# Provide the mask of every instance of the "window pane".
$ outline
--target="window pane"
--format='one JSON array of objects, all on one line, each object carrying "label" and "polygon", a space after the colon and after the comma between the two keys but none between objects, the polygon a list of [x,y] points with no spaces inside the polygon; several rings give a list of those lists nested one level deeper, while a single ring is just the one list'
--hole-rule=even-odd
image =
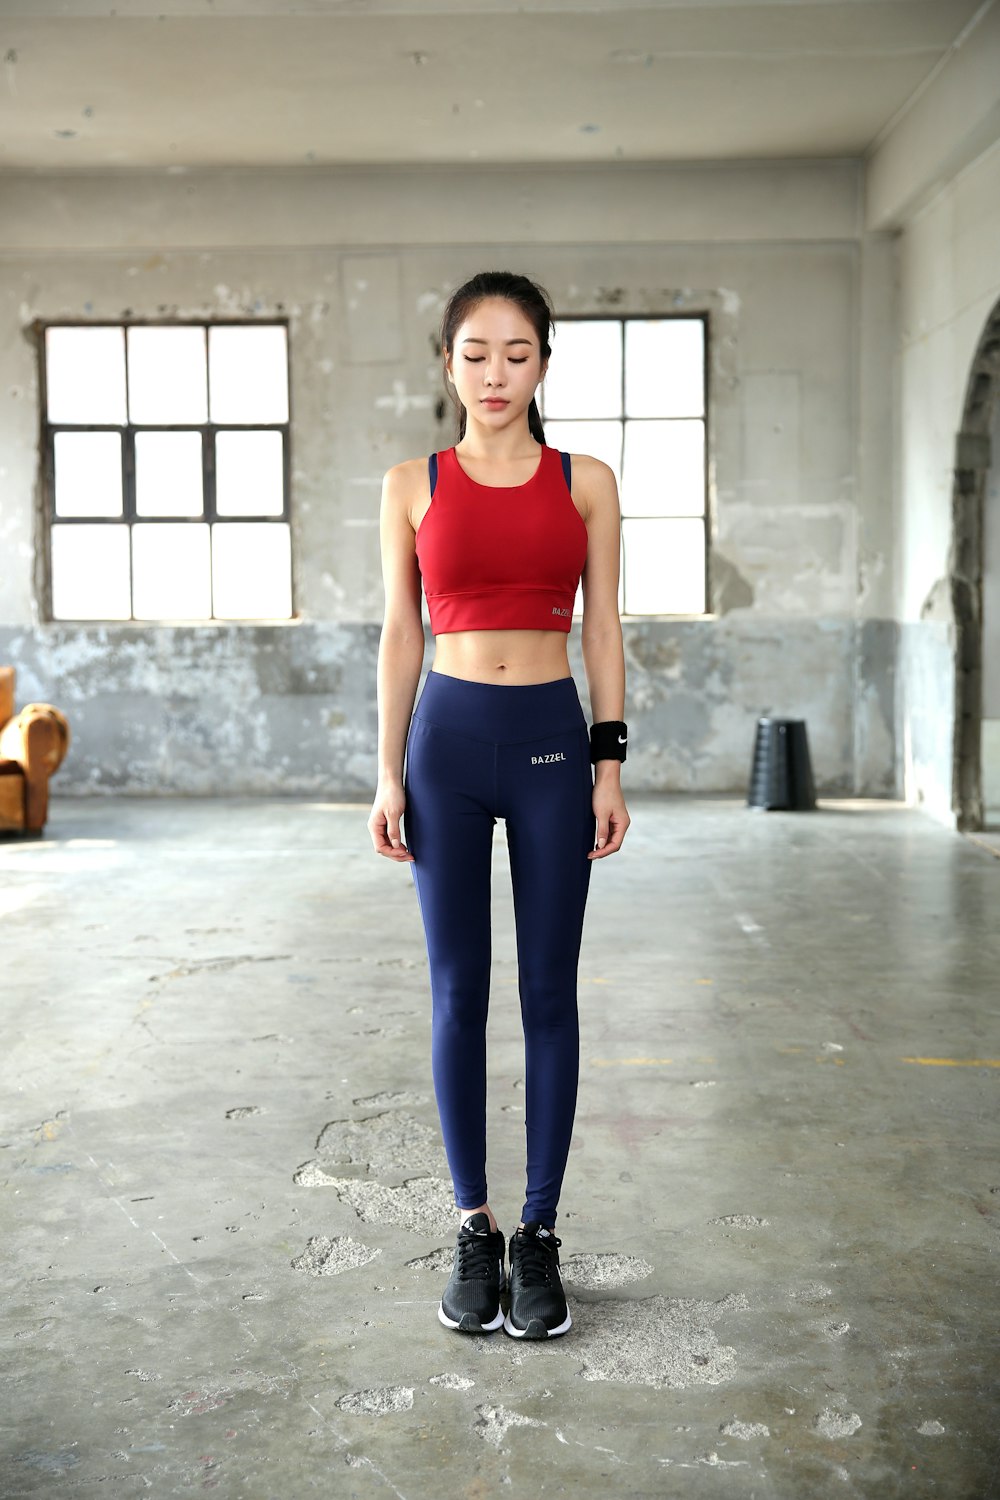
[{"label": "window pane", "polygon": [[128,531],[125,526],[76,524],[62,525],[55,523],[51,529],[53,617],[59,619],[130,619]]},{"label": "window pane", "polygon": [[182,524],[166,522],[159,524],[135,524],[132,528],[132,548],[134,591],[134,613],[136,618],[185,619],[203,619],[211,617],[211,605],[208,525],[195,523]]},{"label": "window pane", "polygon": [[701,319],[633,320],[625,322],[625,415],[631,417],[703,416],[704,412],[704,325]]},{"label": "window pane", "polygon": [[137,432],[135,438],[136,514],[152,516],[183,516],[203,514],[202,437],[200,432]]},{"label": "window pane", "polygon": [[667,514],[700,515],[704,514],[704,424],[700,421],[630,421],[625,423],[625,452],[622,494],[622,515],[663,515]]},{"label": "window pane", "polygon": [[124,328],[91,326],[87,327],[50,327],[45,330],[45,368],[47,417],[50,422],[77,424],[124,424],[126,420]]},{"label": "window pane", "polygon": [[209,328],[210,405],[211,421],[215,423],[277,423],[288,421],[287,358],[285,328],[281,326],[238,326]]},{"label": "window pane", "polygon": [[206,422],[207,413],[205,328],[194,327],[133,327],[128,330],[128,382],[130,419],[133,423],[170,424]]},{"label": "window pane", "polygon": [[564,451],[590,455],[608,464],[615,473],[616,481],[620,483],[621,465],[622,423],[618,421],[557,421],[546,419],[544,423],[545,439],[547,445]]},{"label": "window pane", "polygon": [[283,511],[283,441],[281,432],[259,431],[255,432],[219,432],[216,436],[216,510],[219,515],[281,515]]},{"label": "window pane", "polygon": [[119,516],[123,514],[122,484],[121,434],[117,432],[56,432],[54,436],[55,498],[55,513],[59,516]]},{"label": "window pane", "polygon": [[622,345],[621,324],[618,320],[596,321],[563,321],[557,323],[548,371],[541,385],[544,405],[540,409],[546,418],[617,417],[621,415]]},{"label": "window pane", "polygon": [[250,523],[228,522],[213,526],[213,573],[215,612],[217,618],[271,619],[291,617],[290,527],[282,523]]},{"label": "window pane", "polygon": [[625,562],[625,608],[629,614],[703,614],[705,610],[704,572],[704,521],[699,519],[643,519],[622,520]]}]

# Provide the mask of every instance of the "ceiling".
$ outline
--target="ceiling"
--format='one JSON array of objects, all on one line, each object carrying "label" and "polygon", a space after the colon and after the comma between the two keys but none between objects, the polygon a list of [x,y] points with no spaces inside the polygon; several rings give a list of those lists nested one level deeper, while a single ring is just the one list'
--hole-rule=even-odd
[{"label": "ceiling", "polygon": [[798,0],[633,4],[548,0],[524,5],[494,0],[354,0],[283,4],[276,0],[108,0],[0,0],[0,171],[89,171],[395,163],[594,163],[867,156],[904,115],[958,47],[975,45],[975,29],[995,0]]}]

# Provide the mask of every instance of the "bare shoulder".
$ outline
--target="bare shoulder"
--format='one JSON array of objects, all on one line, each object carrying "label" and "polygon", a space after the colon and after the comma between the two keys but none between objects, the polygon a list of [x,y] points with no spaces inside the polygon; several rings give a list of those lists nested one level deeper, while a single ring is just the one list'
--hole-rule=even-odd
[{"label": "bare shoulder", "polygon": [[574,493],[586,506],[588,520],[602,513],[617,513],[619,509],[618,489],[614,471],[603,461],[591,455],[572,453],[571,457],[572,475],[572,486]]},{"label": "bare shoulder", "polygon": [[581,478],[596,480],[603,483],[614,482],[615,478],[614,472],[609,465],[591,454],[570,454],[573,476],[579,474]]},{"label": "bare shoulder", "polygon": [[396,494],[409,490],[428,476],[428,461],[426,457],[404,460],[389,467],[385,472],[383,482],[387,489]]},{"label": "bare shoulder", "polygon": [[394,511],[406,516],[412,526],[412,514],[422,497],[426,497],[428,490],[428,461],[426,457],[404,460],[389,467],[383,475],[382,492],[384,504]]}]

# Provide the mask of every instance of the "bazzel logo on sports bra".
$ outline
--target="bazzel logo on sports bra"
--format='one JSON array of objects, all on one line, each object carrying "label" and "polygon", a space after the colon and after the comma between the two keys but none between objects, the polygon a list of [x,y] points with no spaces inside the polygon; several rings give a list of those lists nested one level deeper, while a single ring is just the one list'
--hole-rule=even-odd
[{"label": "bazzel logo on sports bra", "polygon": [[561,616],[570,616],[572,611],[568,608],[556,607],[552,607],[552,613]]},{"label": "bazzel logo on sports bra", "polygon": [[567,758],[566,754],[562,752],[531,756],[531,764],[548,763],[558,761],[565,761]]}]

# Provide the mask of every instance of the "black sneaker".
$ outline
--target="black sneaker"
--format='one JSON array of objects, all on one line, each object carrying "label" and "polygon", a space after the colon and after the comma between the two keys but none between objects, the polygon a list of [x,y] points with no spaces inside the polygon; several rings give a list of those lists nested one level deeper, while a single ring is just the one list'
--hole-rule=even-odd
[{"label": "black sneaker", "polygon": [[562,1241],[538,1221],[530,1221],[512,1235],[509,1244],[510,1268],[510,1309],[504,1321],[505,1331],[517,1338],[548,1338],[564,1334],[572,1324],[558,1269],[558,1249]]},{"label": "black sneaker", "polygon": [[489,1217],[484,1211],[472,1215],[461,1224],[457,1239],[453,1269],[438,1309],[439,1320],[448,1328],[470,1333],[481,1333],[499,1329],[505,1320],[499,1297],[507,1283],[504,1267],[505,1237],[499,1229],[491,1232]]}]

